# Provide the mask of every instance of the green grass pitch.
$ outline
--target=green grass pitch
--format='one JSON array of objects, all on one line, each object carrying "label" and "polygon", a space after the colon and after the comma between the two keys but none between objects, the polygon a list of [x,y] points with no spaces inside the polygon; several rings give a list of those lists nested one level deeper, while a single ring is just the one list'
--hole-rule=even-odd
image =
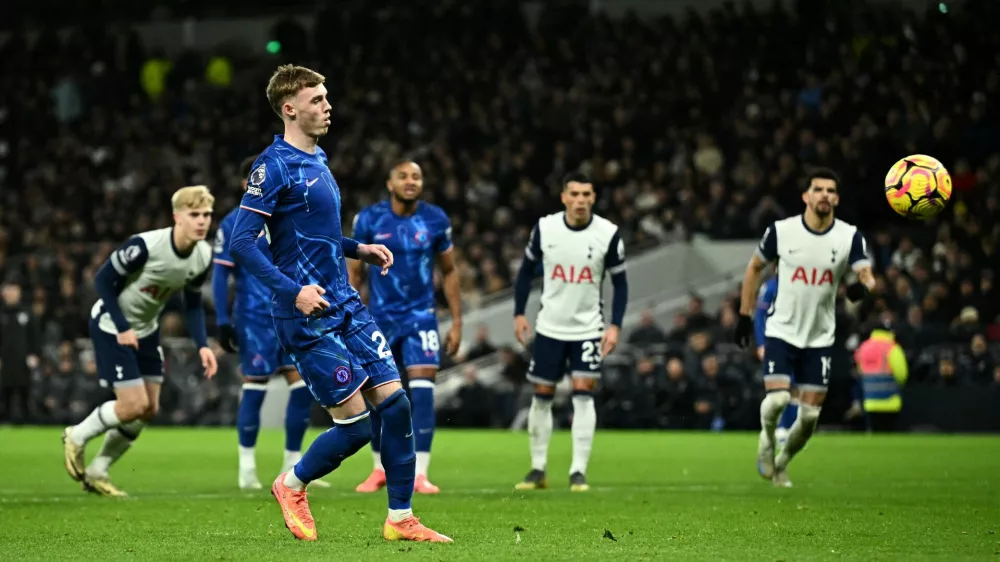
[{"label": "green grass pitch", "polygon": [[[113,479],[133,496],[119,501],[87,495],[63,471],[59,428],[0,429],[0,542],[3,560],[229,560],[233,561],[380,560],[598,560],[1000,560],[1000,438],[965,436],[871,436],[819,434],[790,467],[793,489],[775,489],[756,475],[754,461],[756,437],[750,434],[598,432],[588,476],[594,489],[584,494],[568,492],[570,437],[565,431],[554,434],[550,455],[550,490],[525,493],[511,487],[528,470],[527,435],[496,431],[439,431],[430,474],[443,491],[437,497],[417,496],[413,506],[424,522],[457,540],[453,545],[388,543],[379,535],[386,508],[385,493],[363,495],[352,492],[371,467],[367,447],[328,478],[335,488],[309,493],[320,541],[304,544],[292,538],[267,490],[247,494],[236,489],[236,435],[234,429],[173,429],[152,427],[113,470]],[[280,431],[265,431],[258,445],[259,471],[267,482],[279,468],[283,438]]]}]

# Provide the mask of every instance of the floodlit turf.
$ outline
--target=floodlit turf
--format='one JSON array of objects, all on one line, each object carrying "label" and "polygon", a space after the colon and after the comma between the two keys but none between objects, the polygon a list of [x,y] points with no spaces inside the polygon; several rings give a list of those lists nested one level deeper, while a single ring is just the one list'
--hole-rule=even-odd
[{"label": "floodlit turf", "polygon": [[[503,432],[441,431],[436,437],[431,479],[443,489],[438,497],[417,496],[414,507],[424,522],[457,540],[453,545],[387,543],[379,535],[386,508],[385,493],[363,495],[352,492],[371,467],[367,448],[328,478],[336,487],[310,493],[320,541],[306,544],[293,540],[267,490],[249,494],[236,490],[236,438],[234,429],[149,429],[112,472],[115,481],[134,497],[116,500],[86,495],[64,474],[59,428],[0,429],[0,560],[230,560],[237,561],[374,560],[392,556],[405,560],[820,560],[1000,560],[1000,437],[820,435],[790,467],[794,489],[775,489],[756,475],[754,434],[598,433],[590,473],[592,492],[581,494],[568,492],[569,433],[553,435],[549,491],[515,492],[511,486],[528,470],[526,435]],[[258,447],[262,480],[279,468],[282,443],[280,431],[264,432]]]}]

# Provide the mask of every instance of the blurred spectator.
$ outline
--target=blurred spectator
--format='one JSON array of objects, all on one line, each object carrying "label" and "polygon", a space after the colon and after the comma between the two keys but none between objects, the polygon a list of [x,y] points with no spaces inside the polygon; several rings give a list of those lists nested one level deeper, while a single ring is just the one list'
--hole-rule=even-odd
[{"label": "blurred spectator", "polygon": [[627,339],[628,343],[634,346],[644,346],[665,343],[667,339],[666,335],[656,323],[652,313],[648,308],[642,312],[639,326],[629,334]]},{"label": "blurred spectator", "polygon": [[[12,376],[4,354],[0,380],[34,381],[28,409],[44,416],[80,407],[95,390],[85,347],[64,344],[86,338],[93,274],[114,247],[132,233],[170,225],[169,194],[179,186],[201,182],[214,188],[220,216],[239,199],[238,161],[264,148],[279,124],[262,99],[260,86],[284,57],[308,62],[327,74],[334,109],[332,133],[322,143],[343,192],[346,215],[384,195],[384,168],[401,155],[416,158],[424,167],[427,199],[443,207],[452,219],[465,305],[475,307],[508,288],[536,218],[559,209],[558,178],[576,168],[591,174],[600,190],[597,211],[617,223],[631,254],[699,232],[718,238],[754,238],[771,221],[801,209],[798,180],[811,165],[833,166],[843,178],[839,216],[862,227],[879,274],[874,298],[837,316],[846,333],[887,314],[899,320],[899,341],[913,361],[913,385],[984,385],[996,380],[999,303],[995,280],[1000,232],[1000,104],[1000,40],[990,22],[1000,21],[998,2],[967,1],[944,17],[933,9],[919,15],[898,6],[859,2],[808,2],[761,11],[748,4],[674,17],[612,19],[601,13],[544,2],[534,18],[515,0],[469,3],[427,0],[389,0],[383,3],[353,2],[321,9],[311,32],[290,21],[275,27],[286,49],[273,59],[228,52],[189,52],[173,58],[145,47],[142,38],[126,26],[78,27],[80,3],[54,11],[31,5],[42,25],[38,38],[15,30],[0,48],[0,269],[22,281],[21,309],[37,322],[40,368]],[[644,318],[632,343],[663,341],[672,358],[640,350],[625,358],[608,403],[629,412],[600,419],[669,427],[752,426],[758,364],[725,347],[734,317],[731,303],[711,315],[698,295],[662,330]],[[917,151],[932,154],[950,166],[956,191],[946,212],[929,226],[895,217],[877,188],[890,162]],[[207,383],[199,377],[190,352],[170,348],[161,421],[222,424],[238,397],[238,377]],[[227,0],[165,6],[112,0],[85,15],[135,19],[257,13],[265,4]],[[524,357],[504,351],[506,384],[513,390],[523,373]],[[162,319],[164,336],[185,334],[175,299]],[[484,357],[495,350],[481,332],[463,359]],[[652,396],[654,415],[636,413]],[[368,33],[375,21],[393,34]],[[807,28],[814,21],[824,21],[824,34]]]},{"label": "blurred spectator", "polygon": [[475,338],[472,345],[460,360],[460,362],[468,361],[472,361],[491,354],[495,352],[496,348],[489,340],[489,328],[485,325],[481,325],[477,327]]},{"label": "blurred spectator", "polygon": [[30,398],[31,370],[39,367],[40,343],[36,320],[31,311],[22,303],[22,290],[20,282],[15,279],[11,279],[2,285],[2,303],[0,303],[0,396],[2,396],[3,418],[13,423],[24,423],[31,417]]}]

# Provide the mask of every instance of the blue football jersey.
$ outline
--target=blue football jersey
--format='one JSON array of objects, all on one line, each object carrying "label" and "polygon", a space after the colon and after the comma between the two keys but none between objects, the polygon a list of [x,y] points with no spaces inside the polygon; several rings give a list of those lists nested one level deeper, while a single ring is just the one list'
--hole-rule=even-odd
[{"label": "blue football jersey", "polygon": [[[238,209],[233,209],[221,221],[217,231],[214,249],[214,263],[230,267],[235,283],[235,292],[232,311],[238,325],[245,323],[253,322],[270,324],[270,311],[272,295],[271,290],[237,263],[230,254],[230,244]],[[270,254],[265,234],[262,230],[258,238],[258,246],[265,255],[270,259]],[[217,303],[217,307],[223,304]]]},{"label": "blue football jersey", "polygon": [[[341,317],[354,314],[363,306],[356,291],[349,285],[345,254],[356,259],[358,242],[342,236],[340,189],[329,168],[326,154],[320,147],[312,154],[302,151],[285,142],[283,135],[276,135],[274,142],[255,160],[234,226],[231,252],[251,274],[257,276],[273,291],[272,314],[275,318],[295,318],[304,316],[295,306],[295,299],[302,286],[316,284],[327,292],[322,296],[331,305],[325,316]],[[266,223],[270,237],[270,250],[273,263],[250,249]]]},{"label": "blue football jersey", "polygon": [[384,244],[394,255],[394,264],[386,276],[380,275],[381,267],[369,266],[370,293],[369,310],[378,323],[394,323],[416,314],[434,313],[435,305],[434,271],[436,257],[452,248],[452,230],[449,219],[443,210],[432,204],[418,201],[415,213],[409,216],[399,216],[393,212],[389,201],[382,201],[364,209],[354,218],[353,237],[361,244]]}]

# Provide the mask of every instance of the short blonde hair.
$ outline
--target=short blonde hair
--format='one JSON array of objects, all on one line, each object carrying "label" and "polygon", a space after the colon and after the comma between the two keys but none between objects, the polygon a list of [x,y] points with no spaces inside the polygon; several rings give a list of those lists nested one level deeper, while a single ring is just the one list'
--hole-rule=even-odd
[{"label": "short blonde hair", "polygon": [[174,193],[171,199],[173,211],[176,212],[189,209],[196,209],[213,208],[215,199],[206,186],[202,185],[190,186],[181,188]]},{"label": "short blonde hair", "polygon": [[325,82],[325,76],[308,68],[290,64],[286,64],[278,67],[269,80],[266,91],[268,101],[272,109],[278,116],[283,118],[282,106],[288,98],[294,96],[303,89],[316,87]]}]

